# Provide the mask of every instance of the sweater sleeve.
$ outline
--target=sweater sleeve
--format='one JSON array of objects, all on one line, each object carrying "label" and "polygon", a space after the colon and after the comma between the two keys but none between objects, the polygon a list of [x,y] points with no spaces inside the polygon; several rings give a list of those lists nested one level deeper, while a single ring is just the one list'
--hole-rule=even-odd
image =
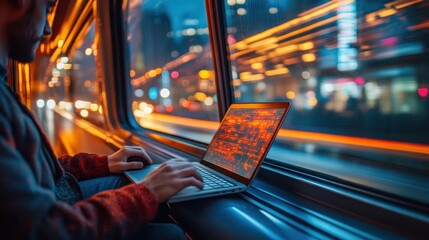
[{"label": "sweater sleeve", "polygon": [[65,171],[70,173],[79,181],[87,179],[106,176],[110,174],[107,161],[107,155],[100,155],[84,153],[80,153],[73,156],[65,155],[59,158],[59,160]]}]

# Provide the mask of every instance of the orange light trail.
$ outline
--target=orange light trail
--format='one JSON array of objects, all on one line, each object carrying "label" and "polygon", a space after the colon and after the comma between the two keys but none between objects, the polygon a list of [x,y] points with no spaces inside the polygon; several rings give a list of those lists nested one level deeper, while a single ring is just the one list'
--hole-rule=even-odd
[{"label": "orange light trail", "polygon": [[386,140],[379,140],[367,138],[345,136],[339,135],[329,134],[310,132],[300,131],[281,129],[278,135],[283,138],[290,138],[306,140],[319,141],[350,145],[355,146],[374,148],[388,150],[400,151],[407,152],[425,154],[429,154],[429,145],[409,143],[405,142],[392,141]]},{"label": "orange light trail", "polygon": [[[309,141],[326,142],[338,144],[343,144],[353,146],[365,147],[377,149],[399,151],[413,153],[424,154],[429,155],[429,145],[411,143],[395,141],[371,139],[370,138],[354,137],[330,134],[311,132],[282,129],[278,132],[278,137],[283,140],[290,139],[304,140]],[[193,119],[173,116],[169,116],[164,114],[152,114],[155,119],[173,124],[190,127],[208,130],[216,131],[219,126],[219,122],[210,121]]]},{"label": "orange light trail", "polygon": [[[337,15],[333,17],[329,18],[313,24],[308,26],[291,32],[278,37],[277,38],[278,41],[284,40],[295,36],[314,29],[327,24],[334,22],[338,20],[338,19]],[[248,49],[238,52],[234,53],[230,55],[231,59],[236,59],[241,56],[258,50],[260,49],[256,49],[248,48]],[[268,57],[271,58],[279,56],[279,54],[275,52],[271,52]],[[283,46],[287,46],[291,42],[284,42],[286,43],[279,44],[277,49]]]},{"label": "orange light trail", "polygon": [[[293,31],[293,35],[288,34],[284,35],[276,39],[274,35],[284,31],[288,29],[310,21],[324,16],[334,10],[340,5],[347,4],[355,1],[353,0],[341,1],[343,2],[334,1],[320,6],[301,14],[296,18],[275,27],[269,29],[257,34],[242,40],[230,46],[230,52],[236,49],[241,51],[232,54],[231,57],[233,59],[239,56],[258,50],[258,48],[252,48],[249,44],[254,43],[259,47],[260,43],[267,41],[273,41],[277,42],[284,39],[292,36],[312,29],[308,27],[300,29]],[[324,24],[328,24],[330,21],[325,20],[318,23],[312,25],[313,27],[317,27]],[[329,20],[333,20],[332,18]]]},{"label": "orange light trail", "polygon": [[407,30],[418,30],[426,28],[429,28],[429,21],[426,21],[412,26],[407,28],[409,29]]},{"label": "orange light trail", "polygon": [[353,0],[344,0],[340,2],[338,1],[333,1],[310,10],[301,14],[296,18],[277,26],[247,38],[231,46],[231,51],[241,44],[245,43],[245,45],[266,38],[275,34],[286,30],[290,28],[307,22],[318,18],[323,16],[336,9],[340,5],[344,5],[355,1]]}]

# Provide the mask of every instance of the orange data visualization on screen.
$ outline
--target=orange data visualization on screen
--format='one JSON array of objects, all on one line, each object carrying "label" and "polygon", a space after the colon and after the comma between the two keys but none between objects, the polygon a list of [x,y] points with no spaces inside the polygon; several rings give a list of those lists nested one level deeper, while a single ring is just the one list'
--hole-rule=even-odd
[{"label": "orange data visualization on screen", "polygon": [[254,109],[246,108],[232,108],[226,116],[207,150],[204,160],[249,179],[258,165],[269,145],[270,141],[273,137],[278,126],[282,119],[285,109],[271,108]]}]

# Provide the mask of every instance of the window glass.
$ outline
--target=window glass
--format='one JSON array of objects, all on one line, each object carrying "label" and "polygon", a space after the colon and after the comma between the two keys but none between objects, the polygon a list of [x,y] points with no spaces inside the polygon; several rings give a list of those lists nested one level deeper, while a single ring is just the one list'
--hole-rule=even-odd
[{"label": "window glass", "polygon": [[429,35],[428,26],[429,6],[426,1],[418,0],[393,1],[389,0],[342,0],[332,1],[322,0],[225,0],[228,37],[235,101],[242,102],[292,101],[292,108],[268,157],[332,175],[338,178],[403,196],[427,203],[429,191],[429,130],[428,126],[429,118]]},{"label": "window glass", "polygon": [[132,90],[132,109],[137,122],[143,127],[200,141],[209,142],[216,128],[201,132],[199,126],[211,125],[219,121],[215,82],[208,31],[206,12],[203,0],[191,0],[179,2],[175,0],[153,0],[149,1],[129,1],[127,8],[127,39],[130,63],[129,75],[131,80]]},{"label": "window glass", "polygon": [[87,120],[99,126],[103,127],[105,122],[102,110],[101,87],[101,82],[97,80],[96,73],[96,66],[95,57],[97,53],[95,42],[96,38],[95,31],[95,26],[93,22],[90,26],[84,29],[85,33],[82,38],[78,40],[74,49],[69,56],[60,56],[53,65],[49,73],[48,87],[50,95],[57,101],[56,106],[60,109],[72,113],[77,117]]}]

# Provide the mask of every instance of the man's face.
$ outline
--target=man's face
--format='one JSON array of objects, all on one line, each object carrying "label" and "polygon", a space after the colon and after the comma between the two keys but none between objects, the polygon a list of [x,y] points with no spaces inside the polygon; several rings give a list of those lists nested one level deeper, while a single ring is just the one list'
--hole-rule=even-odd
[{"label": "man's face", "polygon": [[29,0],[26,6],[22,9],[24,13],[18,18],[7,25],[7,33],[9,57],[20,62],[32,62],[35,58],[35,52],[43,38],[52,33],[49,25],[47,21],[47,15],[55,4],[56,0]]}]

